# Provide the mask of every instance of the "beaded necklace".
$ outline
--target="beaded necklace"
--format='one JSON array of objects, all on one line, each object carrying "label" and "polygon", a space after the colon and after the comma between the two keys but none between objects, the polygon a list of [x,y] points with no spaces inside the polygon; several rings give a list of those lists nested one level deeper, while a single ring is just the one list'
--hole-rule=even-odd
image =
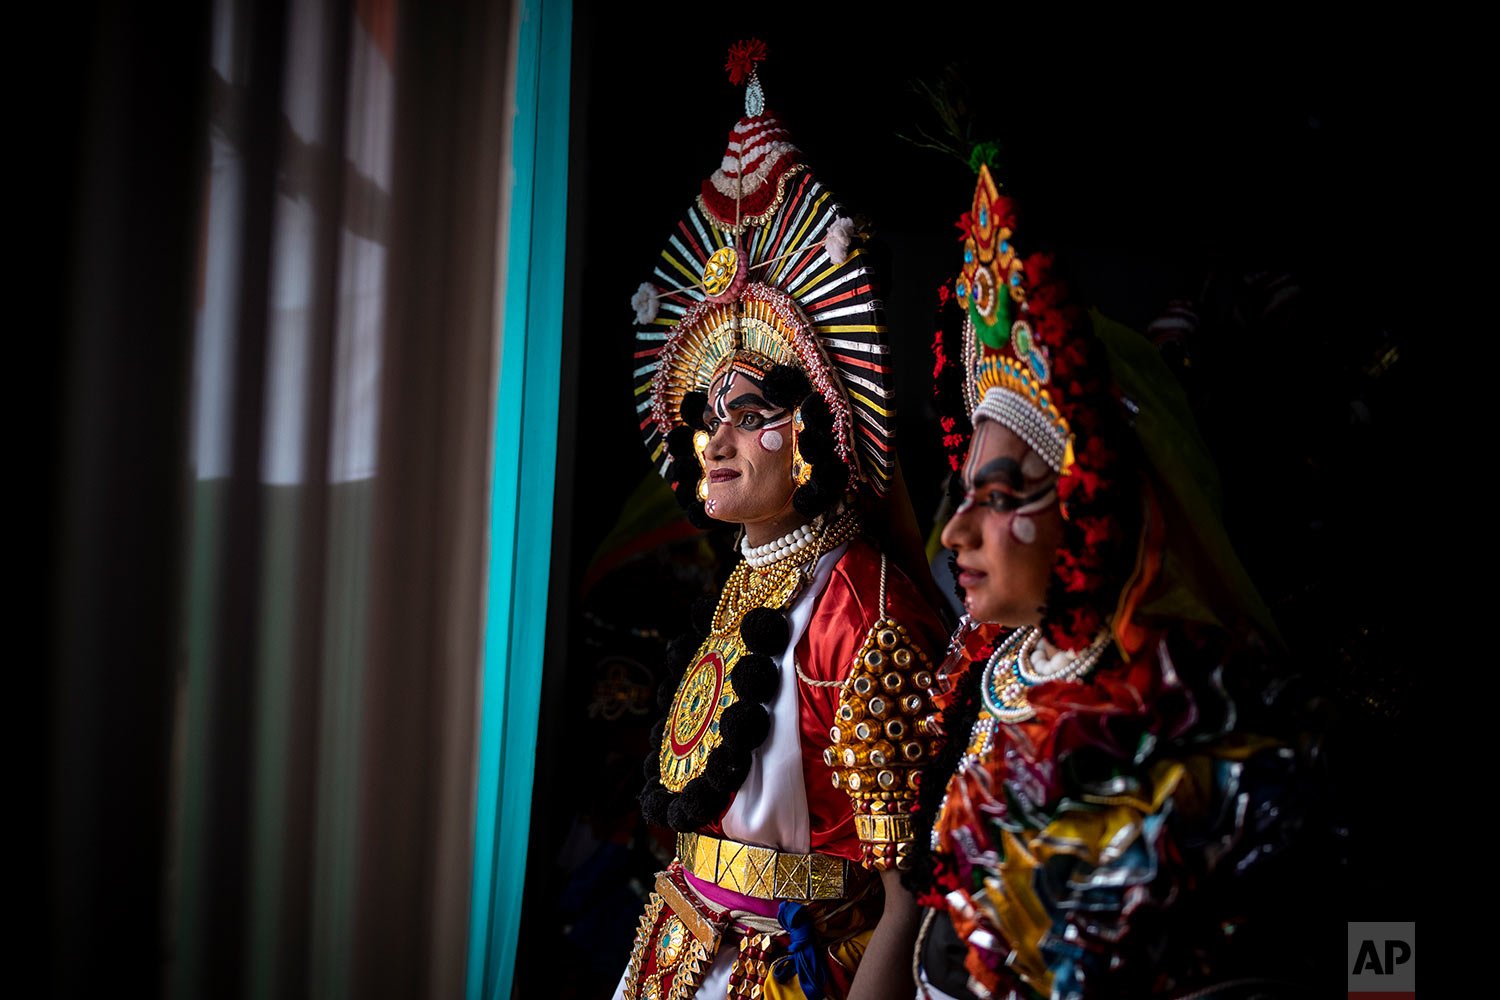
[{"label": "beaded necklace", "polygon": [[1034,655],[1042,638],[1040,628],[1029,627],[1012,634],[993,654],[986,664],[981,681],[981,694],[985,708],[991,716],[1003,723],[1012,724],[1030,720],[1036,715],[1026,696],[1028,689],[1044,682],[1073,680],[1084,675],[1095,665],[1109,644],[1111,634],[1106,628],[1081,652],[1064,651],[1055,655],[1039,668],[1034,662]]}]

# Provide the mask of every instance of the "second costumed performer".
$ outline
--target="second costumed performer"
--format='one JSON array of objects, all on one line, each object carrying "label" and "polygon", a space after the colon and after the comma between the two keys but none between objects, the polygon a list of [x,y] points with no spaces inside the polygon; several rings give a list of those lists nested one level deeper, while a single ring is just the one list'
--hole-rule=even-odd
[{"label": "second costumed performer", "polygon": [[982,164],[965,228],[964,270],[953,286],[963,321],[960,359],[964,407],[974,427],[962,473],[965,496],[941,536],[954,555],[968,615],[933,690],[949,739],[923,790],[920,845],[908,880],[932,909],[915,959],[922,998],[1283,998],[1304,996],[1343,941],[1344,922],[1325,911],[1341,836],[1325,810],[1322,736],[1307,708],[1313,691],[1285,668],[1274,625],[1218,520],[1216,477],[1179,386],[1149,341],[1077,303],[1051,254],[1030,250],[1013,202]]},{"label": "second costumed performer", "polygon": [[648,822],[677,831],[676,859],[656,878],[617,998],[911,996],[909,961],[917,913],[897,874],[909,859],[916,775],[934,749],[918,722],[931,712],[926,690],[944,630],[927,599],[871,536],[891,537],[905,498],[891,448],[893,411],[882,313],[854,226],[812,173],[765,101],[755,69],[766,47],[749,41],[730,50],[730,81],[746,85],[746,113],[733,128],[723,162],[670,236],[651,279],[638,290],[636,396],[646,448],[696,524],[741,524],[743,561],[735,565],[714,607],[703,609],[691,632],[669,645],[663,719],[646,763],[641,805]]}]

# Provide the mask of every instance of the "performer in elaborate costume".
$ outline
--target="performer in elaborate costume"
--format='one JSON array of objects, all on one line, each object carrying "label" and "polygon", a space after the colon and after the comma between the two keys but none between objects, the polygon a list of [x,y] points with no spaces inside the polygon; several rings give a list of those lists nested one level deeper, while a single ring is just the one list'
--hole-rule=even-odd
[{"label": "performer in elaborate costume", "polygon": [[1218,522],[1214,475],[1177,385],[1149,342],[1071,301],[1051,257],[1018,250],[1014,207],[983,166],[965,226],[964,271],[955,284],[963,342],[953,350],[974,432],[961,470],[964,498],[942,535],[954,554],[967,612],[932,692],[943,713],[928,722],[949,738],[923,789],[918,828],[923,844],[909,881],[929,910],[915,959],[922,997],[1094,997],[1299,995],[1288,982],[1306,980],[1305,966],[1331,956],[1301,953],[1294,925],[1313,908],[1289,902],[1305,890],[1294,867],[1304,859],[1306,757],[1294,751],[1295,721],[1277,699],[1289,689],[1266,666],[1279,639]]},{"label": "performer in elaborate costume", "polygon": [[745,116],[733,128],[725,158],[669,239],[653,279],[638,290],[636,393],[646,447],[696,524],[741,524],[743,561],[734,566],[715,606],[669,647],[664,719],[647,766],[641,807],[650,822],[677,830],[677,858],[655,881],[618,998],[908,996],[917,910],[897,875],[909,862],[917,773],[935,749],[919,722],[932,713],[926,692],[944,628],[890,544],[893,506],[907,503],[892,454],[892,408],[882,312],[854,225],[816,178],[765,101],[755,68],[765,46],[750,41],[730,51],[731,81],[747,84]]}]

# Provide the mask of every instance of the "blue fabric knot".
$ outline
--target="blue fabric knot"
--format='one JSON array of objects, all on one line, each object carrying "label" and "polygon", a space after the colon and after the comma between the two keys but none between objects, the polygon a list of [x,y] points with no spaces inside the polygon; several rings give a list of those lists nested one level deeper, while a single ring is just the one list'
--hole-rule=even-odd
[{"label": "blue fabric knot", "polygon": [[824,971],[819,950],[815,942],[812,916],[803,904],[783,900],[778,909],[778,920],[790,937],[788,954],[772,963],[772,973],[778,982],[785,983],[795,971],[804,994],[810,1000],[824,1000],[825,994],[821,985],[824,979]]}]

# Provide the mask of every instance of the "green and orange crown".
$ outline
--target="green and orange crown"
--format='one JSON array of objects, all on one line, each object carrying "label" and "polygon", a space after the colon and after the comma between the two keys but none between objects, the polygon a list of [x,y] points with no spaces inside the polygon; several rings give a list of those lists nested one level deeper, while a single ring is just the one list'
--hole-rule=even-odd
[{"label": "green and orange crown", "polygon": [[1050,351],[1039,334],[1038,323],[1050,319],[1028,299],[1028,266],[1035,270],[1043,263],[1034,257],[1024,262],[1013,243],[1015,220],[1013,202],[1001,193],[987,166],[981,166],[970,212],[959,222],[965,233],[962,274],[955,281],[956,296],[966,312],[963,340],[966,406],[971,418],[985,415],[1004,423],[1027,441],[1055,470],[1062,471],[1072,465],[1072,433],[1052,386],[1053,368]]}]

